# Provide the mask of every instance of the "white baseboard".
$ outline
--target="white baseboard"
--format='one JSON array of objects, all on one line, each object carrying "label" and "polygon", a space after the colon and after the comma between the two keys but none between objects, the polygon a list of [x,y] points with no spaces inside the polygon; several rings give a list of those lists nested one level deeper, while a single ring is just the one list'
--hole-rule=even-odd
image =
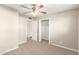
[{"label": "white baseboard", "polygon": [[33,40],[32,38],[32,40],[37,42],[37,40]]},{"label": "white baseboard", "polygon": [[[19,46],[12,48],[1,53],[0,54],[1,55],[5,54],[6,53],[16,49],[20,47],[17,47]],[[23,41],[18,44],[21,44],[26,43],[28,41]]]},{"label": "white baseboard", "polygon": [[12,48],[1,53],[0,54],[1,55],[5,54],[6,53],[16,49],[20,47],[17,47],[19,46]]},{"label": "white baseboard", "polygon": [[50,44],[56,46],[57,46],[65,49],[77,52],[79,51],[68,47],[67,47],[60,45],[53,43]]},{"label": "white baseboard", "polygon": [[23,41],[18,44],[21,44],[26,43],[28,41]]}]

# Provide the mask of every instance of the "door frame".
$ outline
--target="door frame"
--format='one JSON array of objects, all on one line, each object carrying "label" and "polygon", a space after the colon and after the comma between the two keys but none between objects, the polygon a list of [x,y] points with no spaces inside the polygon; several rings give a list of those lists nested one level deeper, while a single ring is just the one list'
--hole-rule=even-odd
[{"label": "door frame", "polygon": [[49,41],[49,45],[51,40],[50,39],[50,18],[43,18],[44,19],[40,19],[39,22],[39,42],[43,41],[42,40],[42,38],[41,33],[42,35],[41,28],[41,24],[42,20],[47,20],[48,19],[49,23],[49,34],[48,32],[49,36],[48,37]]}]

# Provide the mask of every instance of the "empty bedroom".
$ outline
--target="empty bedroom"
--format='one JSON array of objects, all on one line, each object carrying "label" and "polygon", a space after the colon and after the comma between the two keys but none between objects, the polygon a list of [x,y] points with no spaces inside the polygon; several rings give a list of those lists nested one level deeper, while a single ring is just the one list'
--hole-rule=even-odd
[{"label": "empty bedroom", "polygon": [[0,4],[0,55],[79,55],[79,4]]}]

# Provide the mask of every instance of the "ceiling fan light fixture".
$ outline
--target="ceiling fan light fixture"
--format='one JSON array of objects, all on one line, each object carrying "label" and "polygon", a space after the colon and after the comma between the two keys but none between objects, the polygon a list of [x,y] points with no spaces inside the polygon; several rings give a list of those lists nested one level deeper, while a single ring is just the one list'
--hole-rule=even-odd
[{"label": "ceiling fan light fixture", "polygon": [[21,7],[26,8],[32,10],[31,12],[24,12],[24,14],[30,14],[34,16],[35,17],[41,13],[43,14],[47,14],[47,11],[46,13],[43,7],[45,6],[42,4],[32,4],[30,9],[28,6],[29,5],[24,5],[26,6],[22,5]]},{"label": "ceiling fan light fixture", "polygon": [[32,12],[33,17],[34,16],[37,16],[38,14],[38,12]]},{"label": "ceiling fan light fixture", "polygon": [[43,8],[44,6],[40,4],[39,7],[39,8]]}]

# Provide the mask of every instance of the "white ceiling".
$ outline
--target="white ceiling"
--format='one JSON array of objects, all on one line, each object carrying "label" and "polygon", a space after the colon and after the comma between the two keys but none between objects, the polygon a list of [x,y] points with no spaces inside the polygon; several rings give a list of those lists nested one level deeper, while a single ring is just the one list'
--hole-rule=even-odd
[{"label": "white ceiling", "polygon": [[[48,4],[44,5],[43,11],[44,9],[47,13],[47,15],[59,12],[71,9],[78,8],[79,6],[78,4]],[[17,10],[18,10],[19,13],[25,13],[23,12],[33,11],[19,6],[22,4],[10,4],[12,5],[7,4],[7,6],[8,6]],[[23,4],[26,6],[30,7],[32,6],[28,6],[31,4]],[[38,16],[43,16],[43,14],[39,14]],[[33,16],[30,14],[26,14],[26,16],[28,15],[31,16],[29,15]]]}]

